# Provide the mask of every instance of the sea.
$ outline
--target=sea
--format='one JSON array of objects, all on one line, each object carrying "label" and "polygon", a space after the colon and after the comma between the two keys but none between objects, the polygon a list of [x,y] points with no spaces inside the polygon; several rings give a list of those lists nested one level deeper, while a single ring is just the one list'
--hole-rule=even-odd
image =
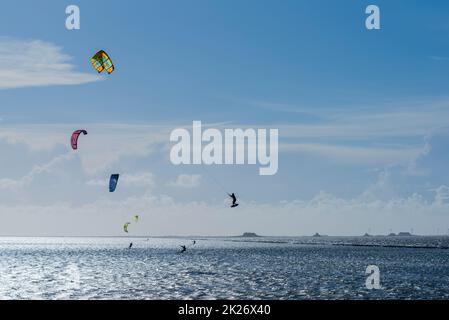
[{"label": "sea", "polygon": [[[33,238],[5,237],[0,239],[0,299],[80,299],[133,299],[182,300],[225,299],[326,300],[357,299],[449,299],[449,237],[392,237],[378,236],[372,237],[196,237],[128,238],[69,238],[65,237]],[[187,251],[181,252],[181,245],[186,245]]]}]

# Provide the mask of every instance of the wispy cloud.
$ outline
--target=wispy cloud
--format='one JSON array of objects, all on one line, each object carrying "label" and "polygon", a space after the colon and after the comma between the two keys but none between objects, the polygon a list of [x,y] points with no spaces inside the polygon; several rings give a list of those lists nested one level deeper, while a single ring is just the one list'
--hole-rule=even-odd
[{"label": "wispy cloud", "polygon": [[[423,153],[423,141],[420,135],[428,134],[429,129],[425,130],[418,120],[426,122],[433,122],[424,115],[413,114],[404,117],[411,121],[414,119],[413,124],[406,123],[401,125],[401,120],[390,115],[368,116],[352,116],[346,125],[338,121],[334,123],[302,125],[282,125],[278,126],[280,134],[280,145],[279,152],[284,153],[292,153],[309,154],[347,163],[382,164],[408,164]],[[51,124],[53,125],[34,125],[4,126],[0,127],[0,139],[10,144],[23,144],[33,151],[48,150],[63,146],[69,150],[69,138],[72,130],[81,127],[88,129],[89,135],[80,139],[80,150],[78,154],[85,170],[92,174],[103,171],[124,157],[144,157],[153,153],[164,154],[169,154],[170,143],[169,139],[170,131],[177,126],[160,125],[114,124],[93,124],[73,126]],[[185,187],[197,182],[186,177],[178,177],[178,180],[171,182],[170,186]],[[434,115],[434,128],[449,123],[443,112]],[[233,128],[256,128],[259,126],[243,125],[217,125],[218,129]],[[413,137],[411,141],[396,142],[390,138],[403,137]],[[375,130],[373,123],[383,126],[383,130]],[[184,127],[189,128],[189,124]]]},{"label": "wispy cloud", "polygon": [[28,186],[33,182],[35,178],[44,173],[48,173],[52,172],[53,168],[56,167],[65,161],[73,159],[74,154],[64,154],[56,157],[47,163],[42,165],[38,165],[34,166],[32,170],[24,176],[18,179],[4,178],[0,179],[0,190],[3,189],[15,191],[19,191],[19,190]]},{"label": "wispy cloud", "polygon": [[161,126],[141,125],[111,124],[95,124],[61,125],[53,124],[47,125],[44,124],[40,125],[0,126],[0,139],[12,145],[19,144],[25,145],[33,152],[45,150],[46,151],[62,147],[70,149],[69,138],[74,129],[85,128],[89,132],[88,136],[81,138],[79,142],[80,149],[78,153],[85,170],[92,174],[105,169],[117,161],[122,157],[132,156],[139,157],[143,157],[148,155],[155,150],[160,150],[160,144],[169,144],[169,128]]},{"label": "wispy cloud", "polygon": [[436,61],[448,61],[449,59],[449,57],[445,56],[429,56],[430,59]]},{"label": "wispy cloud", "polygon": [[313,138],[313,139],[322,138],[361,140],[366,140],[409,137],[413,138],[426,136],[442,128],[449,127],[449,113],[448,109],[441,106],[433,107],[424,104],[421,109],[398,110],[392,111],[352,112],[343,115],[341,114],[335,115],[331,118],[316,124],[284,125],[279,128],[284,137],[288,137]]},{"label": "wispy cloud", "polygon": [[180,174],[175,181],[168,184],[169,186],[185,188],[193,188],[199,186],[201,179],[201,175],[196,175]]},{"label": "wispy cloud", "polygon": [[[154,186],[154,178],[153,174],[149,173],[140,173],[136,174],[124,174],[120,176],[120,184],[127,187],[150,187]],[[92,180],[88,180],[86,184],[90,186],[97,186],[104,187],[108,185],[110,181],[103,179]]]},{"label": "wispy cloud", "polygon": [[407,163],[422,154],[422,148],[417,147],[381,148],[373,147],[343,146],[323,144],[282,144],[280,147],[280,151],[304,153],[305,154],[314,154],[318,156],[322,156],[347,163],[381,164],[386,164]]},{"label": "wispy cloud", "polygon": [[436,98],[416,97],[396,101],[376,102],[355,107],[344,106],[329,108],[315,108],[299,105],[288,105],[280,103],[245,101],[251,106],[275,112],[310,114],[314,117],[312,122],[305,121],[297,124],[278,124],[282,137],[293,138],[327,139],[364,140],[410,137],[420,137],[430,134],[434,131],[449,126],[449,99],[445,97]]},{"label": "wispy cloud", "polygon": [[70,63],[71,57],[63,53],[61,48],[52,43],[36,40],[21,40],[6,38],[0,38],[0,89],[9,89],[27,87],[47,86],[56,85],[77,85],[96,81],[102,79],[98,75],[94,74],[75,71],[75,66]]}]

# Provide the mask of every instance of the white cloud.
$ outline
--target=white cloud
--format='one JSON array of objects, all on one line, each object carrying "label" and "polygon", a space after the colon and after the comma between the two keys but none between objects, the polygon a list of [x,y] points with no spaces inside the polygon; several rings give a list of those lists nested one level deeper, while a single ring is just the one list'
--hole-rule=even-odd
[{"label": "white cloud", "polygon": [[[150,173],[139,173],[135,174],[121,174],[119,180],[120,185],[126,187],[151,187],[155,185],[154,179],[154,175]],[[97,186],[104,187],[109,185],[109,180],[105,179],[93,179],[86,182],[87,185],[92,186]]]},{"label": "white cloud", "polygon": [[[407,231],[413,227],[418,233],[433,233],[435,226],[449,225],[448,187],[442,186],[434,190],[435,198],[429,200],[418,194],[409,193],[405,196],[391,191],[392,178],[387,171],[381,171],[378,182],[358,197],[346,198],[323,192],[308,200],[301,199],[283,202],[273,201],[269,203],[245,201],[243,196],[237,210],[229,210],[227,202],[207,200],[182,202],[184,190],[169,189],[171,196],[164,195],[156,186],[156,178],[145,169],[152,164],[144,164],[140,169],[130,166],[134,173],[121,172],[120,186],[131,188],[120,194],[109,194],[106,189],[108,174],[102,172],[91,175],[80,164],[86,153],[98,156],[98,165],[108,163],[113,156],[118,168],[123,157],[131,156],[133,165],[137,163],[136,159],[152,151],[155,144],[167,142],[167,127],[120,125],[88,125],[89,134],[80,140],[80,149],[75,152],[70,151],[69,140],[73,127],[54,126],[0,127],[0,137],[12,144],[21,144],[17,151],[12,148],[8,152],[18,152],[17,159],[33,156],[35,150],[53,150],[45,156],[52,155],[43,165],[32,165],[21,177],[13,179],[0,179],[0,189],[17,191],[12,198],[9,192],[0,192],[3,197],[0,206],[3,222],[0,226],[0,235],[120,235],[122,222],[133,213],[140,213],[143,221],[132,230],[136,234],[165,235],[169,234],[182,235],[194,234],[203,235],[230,235],[250,231],[268,235],[309,235],[317,232],[327,234],[364,234],[370,227],[373,233],[386,233],[390,228],[396,231]],[[387,148],[375,148],[375,153],[363,148],[351,150],[328,149],[329,145],[319,146],[310,151],[338,158],[342,154],[360,159],[382,157],[399,161],[406,159]],[[184,174],[177,177],[171,184],[181,187],[194,187],[200,184],[201,176]],[[401,149],[408,156],[427,156],[430,146],[415,150]],[[86,181],[90,184],[106,188],[86,188]],[[29,145],[32,152],[24,151],[23,144]],[[308,152],[308,145],[300,148],[302,152]],[[6,166],[3,174],[11,174]],[[161,181],[168,172],[161,172]],[[137,194],[132,188],[142,188]],[[40,145],[35,149],[31,149],[32,144]],[[295,185],[286,185],[295,191]],[[94,177],[105,177],[95,181]]]},{"label": "white cloud", "polygon": [[201,177],[201,175],[194,175],[196,174],[191,175],[185,174],[180,174],[175,181],[168,184],[169,186],[185,188],[192,188],[196,187],[200,185]]},{"label": "white cloud", "polygon": [[434,234],[436,226],[449,225],[449,205],[446,201],[440,202],[437,194],[434,200],[428,201],[418,194],[389,200],[367,199],[362,198],[344,199],[322,191],[309,201],[299,199],[269,204],[242,201],[238,210],[230,210],[225,203],[210,204],[203,202],[195,202],[181,203],[170,197],[163,195],[155,195],[150,192],[139,197],[133,196],[120,201],[103,198],[88,204],[76,206],[61,202],[46,206],[32,205],[0,206],[0,212],[8,212],[2,218],[3,222],[0,226],[0,234],[7,235],[121,235],[121,229],[124,219],[129,219],[130,213],[139,213],[141,217],[140,223],[133,226],[133,235],[236,235],[246,231],[253,231],[263,235],[311,235],[316,232],[332,235],[361,235],[370,228],[373,233],[386,234],[390,228],[394,231],[408,231],[413,227],[418,234]]},{"label": "white cloud", "polygon": [[428,138],[426,137],[424,145],[422,149],[415,157],[411,159],[407,167],[404,172],[406,174],[412,176],[424,176],[428,174],[429,173],[429,169],[420,168],[418,164],[418,162],[426,157],[430,154],[432,150],[432,146],[428,140]]},{"label": "white cloud", "polygon": [[40,125],[32,125],[4,126],[0,127],[0,139],[1,139],[12,145],[19,144],[24,144],[32,151],[48,151],[62,146],[70,151],[70,135],[75,129],[84,128],[88,130],[88,135],[80,137],[79,144],[79,148],[76,153],[80,158],[84,168],[89,174],[93,174],[103,170],[107,169],[124,157],[143,157],[148,155],[155,150],[161,150],[160,144],[168,146],[169,140],[169,128],[161,126],[116,124],[89,124],[69,125],[44,124]]},{"label": "white cloud", "polygon": [[435,201],[437,204],[442,205],[447,204],[449,201],[449,187],[443,185],[439,187],[433,190],[431,190],[435,192]]},{"label": "white cloud", "polygon": [[8,89],[26,87],[48,86],[55,85],[77,85],[96,81],[102,78],[93,73],[86,73],[75,71],[74,65],[70,64],[71,57],[63,53],[61,48],[51,43],[38,40],[19,40],[7,38],[0,38],[0,89]]},{"label": "white cloud", "polygon": [[386,164],[407,163],[419,156],[422,152],[422,148],[412,147],[383,148],[373,147],[364,147],[343,145],[315,144],[282,144],[280,147],[280,151],[294,152],[312,154],[329,158],[347,163],[354,163],[358,164],[362,163],[367,164]]},{"label": "white cloud", "polygon": [[4,189],[12,191],[19,191],[24,188],[32,184],[36,177],[43,173],[51,173],[54,168],[58,166],[62,163],[71,159],[73,159],[74,154],[64,154],[59,156],[58,156],[53,159],[47,163],[42,165],[38,165],[34,166],[30,172],[21,178],[17,179],[4,178],[0,179],[0,189]]},{"label": "white cloud", "polygon": [[268,102],[247,102],[251,105],[263,109],[268,109],[276,112],[297,113],[308,113],[314,116],[318,121],[278,126],[282,137],[306,139],[329,139],[362,140],[407,137],[421,137],[430,134],[435,130],[449,126],[449,98],[416,98],[412,99],[406,99],[399,101],[377,103],[367,106],[359,105],[355,108],[346,106],[342,107],[329,108],[292,105],[286,105]]}]

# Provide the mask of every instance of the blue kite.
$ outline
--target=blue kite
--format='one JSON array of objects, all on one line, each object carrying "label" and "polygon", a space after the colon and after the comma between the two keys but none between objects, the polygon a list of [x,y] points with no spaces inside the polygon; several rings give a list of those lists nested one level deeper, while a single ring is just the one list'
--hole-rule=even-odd
[{"label": "blue kite", "polygon": [[110,178],[109,185],[109,192],[114,192],[117,186],[119,178],[119,174],[112,174]]}]

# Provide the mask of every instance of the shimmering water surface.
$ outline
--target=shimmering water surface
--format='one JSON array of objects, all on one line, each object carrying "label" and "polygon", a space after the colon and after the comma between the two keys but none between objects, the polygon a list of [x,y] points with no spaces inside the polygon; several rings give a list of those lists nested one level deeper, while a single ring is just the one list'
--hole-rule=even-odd
[{"label": "shimmering water surface", "polygon": [[[325,237],[318,238],[305,237],[301,238],[198,238],[196,246],[187,238],[146,238],[0,238],[0,298],[5,299],[449,299],[449,237],[369,237],[347,238]],[[381,290],[368,290],[365,286],[366,277],[365,272],[368,265],[376,265],[381,269]],[[188,251],[181,254],[179,245],[188,245]],[[132,249],[127,249],[130,242],[134,244]]]}]

